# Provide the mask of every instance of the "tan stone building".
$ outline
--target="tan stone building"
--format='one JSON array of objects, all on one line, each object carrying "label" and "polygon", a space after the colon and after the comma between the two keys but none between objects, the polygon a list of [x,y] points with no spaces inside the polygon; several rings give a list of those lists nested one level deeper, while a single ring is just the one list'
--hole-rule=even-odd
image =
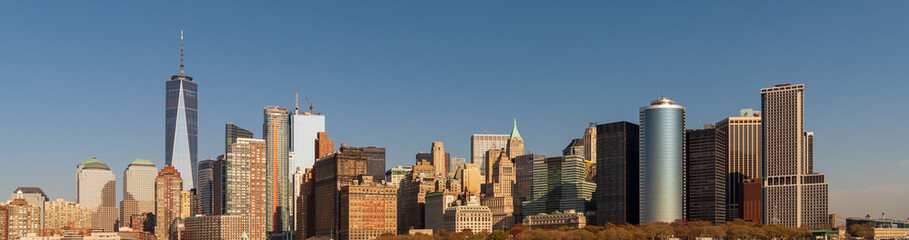
[{"label": "tan stone building", "polygon": [[329,237],[337,240],[339,231],[339,209],[340,191],[343,187],[351,184],[357,177],[367,174],[367,156],[360,148],[348,148],[343,142],[339,150],[340,151],[324,156],[315,162],[313,170],[314,194],[314,218],[318,221],[314,223],[315,236],[320,237]]},{"label": "tan stone building", "polygon": [[215,215],[211,216],[195,216],[184,219],[184,226],[183,239],[188,240],[200,240],[223,239],[251,239],[246,232],[246,218],[241,215]]},{"label": "tan stone building", "polygon": [[479,195],[481,192],[481,188],[483,181],[480,170],[477,164],[473,163],[466,163],[463,168],[457,170],[455,177],[460,182],[462,187],[461,192],[467,193],[475,195]]},{"label": "tan stone building", "polygon": [[90,229],[92,213],[90,209],[73,202],[64,201],[63,199],[57,199],[53,201],[44,202],[45,208],[44,220],[45,224],[44,229],[62,229],[66,227],[76,229]]},{"label": "tan stone building", "polygon": [[[488,162],[492,163],[488,169],[487,182],[485,186],[485,195],[482,199],[482,203],[491,210],[494,229],[507,229],[513,227],[515,223],[514,212],[514,207],[513,188],[516,177],[514,165],[506,153],[500,149],[494,149],[487,153]],[[516,130],[513,134],[515,136]],[[517,139],[520,138],[518,134]]]},{"label": "tan stone building", "polygon": [[156,190],[156,225],[155,234],[158,239],[168,239],[168,231],[172,222],[176,219],[180,218],[181,210],[181,193],[183,185],[181,175],[173,166],[166,166],[159,171],[155,180]]},{"label": "tan stone building", "polygon": [[96,158],[91,158],[77,166],[77,203],[92,210],[92,229],[112,232],[118,217],[119,212],[116,206],[116,184],[115,177],[108,166]]},{"label": "tan stone building", "polygon": [[726,149],[727,171],[728,175],[727,182],[727,222],[737,218],[749,220],[759,220],[753,223],[760,223],[760,211],[754,212],[745,217],[744,204],[744,185],[746,180],[759,179],[761,175],[762,143],[762,124],[760,112],[756,112],[750,109],[742,109],[739,117],[729,117],[716,123],[716,131],[718,136],[724,136]]},{"label": "tan stone building", "polygon": [[194,203],[193,201],[194,195],[192,191],[186,190],[180,192],[180,218],[187,218],[193,215],[192,211]]},{"label": "tan stone building", "polygon": [[266,194],[268,190],[266,182],[266,140],[249,138],[237,138],[235,142],[231,144],[231,150],[226,157],[223,164],[224,184],[223,196],[215,196],[214,199],[223,199],[214,203],[215,209],[223,209],[223,214],[232,215],[242,215],[246,224],[244,228],[250,239],[263,239],[267,237],[267,221]]},{"label": "tan stone building", "polygon": [[339,234],[341,240],[366,240],[373,239],[384,233],[395,233],[397,229],[397,189],[394,187],[373,182],[371,176],[365,175],[350,185],[342,187],[340,193],[340,209]]},{"label": "tan stone building", "polygon": [[41,229],[42,216],[40,207],[29,205],[26,200],[20,198],[12,201],[8,206],[8,219],[7,223],[8,231],[8,239],[18,239],[19,237],[23,237],[29,234],[38,234]]},{"label": "tan stone building", "polygon": [[135,214],[149,213],[155,211],[155,180],[158,171],[154,163],[148,160],[136,159],[130,163],[128,167],[124,170],[122,178],[123,182],[122,187],[122,199],[120,203],[120,217],[121,222],[128,222],[131,216]]}]

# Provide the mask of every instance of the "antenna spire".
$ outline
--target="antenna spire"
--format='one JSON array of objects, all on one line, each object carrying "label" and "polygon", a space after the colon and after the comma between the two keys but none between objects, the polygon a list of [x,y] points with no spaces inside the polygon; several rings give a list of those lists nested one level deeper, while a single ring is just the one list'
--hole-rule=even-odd
[{"label": "antenna spire", "polygon": [[298,114],[298,106],[299,102],[298,93],[299,95],[298,89],[295,89],[295,109],[294,114]]},{"label": "antenna spire", "polygon": [[180,74],[181,76],[185,76],[184,73],[184,46],[183,39],[184,39],[183,35],[183,31],[181,28],[180,35]]}]

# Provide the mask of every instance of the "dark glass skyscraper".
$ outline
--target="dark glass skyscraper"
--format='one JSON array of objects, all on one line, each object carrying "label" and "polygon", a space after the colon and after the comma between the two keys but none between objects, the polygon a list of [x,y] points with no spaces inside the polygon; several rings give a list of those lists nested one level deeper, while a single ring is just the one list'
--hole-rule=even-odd
[{"label": "dark glass skyscraper", "polygon": [[639,125],[623,121],[619,122],[597,125],[596,130],[597,134],[596,143],[596,185],[597,225],[602,225],[608,222],[618,225],[626,223],[637,224],[639,219]]},{"label": "dark glass skyscraper", "polygon": [[705,129],[693,130],[686,130],[686,197],[687,210],[686,217],[690,220],[702,220],[717,224],[724,224],[727,219],[726,205],[727,181],[726,137],[724,131],[718,131],[711,125],[706,125]]},{"label": "dark glass skyscraper", "polygon": [[185,173],[194,173],[183,175],[183,189],[190,189],[194,187],[195,173],[195,167],[194,166],[197,161],[198,135],[198,84],[194,82],[192,77],[184,75],[182,57],[183,55],[182,34],[181,30],[181,55],[180,74],[172,76],[166,83],[165,130],[165,165],[170,166],[174,166],[178,172]]}]

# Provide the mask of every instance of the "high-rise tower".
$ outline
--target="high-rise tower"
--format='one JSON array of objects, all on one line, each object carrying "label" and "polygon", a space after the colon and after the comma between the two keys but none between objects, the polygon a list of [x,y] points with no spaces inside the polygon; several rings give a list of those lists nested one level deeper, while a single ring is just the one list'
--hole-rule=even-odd
[{"label": "high-rise tower", "polygon": [[676,105],[674,101],[667,98],[661,98],[651,102],[650,106],[640,107],[640,169],[639,173],[640,185],[640,223],[657,222],[670,222],[684,217],[684,147],[685,107]]},{"label": "high-rise tower", "polygon": [[158,171],[154,163],[148,160],[137,159],[131,162],[123,174],[123,186],[122,200],[120,204],[120,219],[121,223],[129,222],[131,216],[138,214],[155,213],[155,181]]},{"label": "high-rise tower", "polygon": [[165,165],[175,167],[179,172],[192,174],[185,174],[183,184],[184,189],[194,188],[194,166],[197,161],[198,137],[198,86],[192,77],[184,75],[183,52],[183,33],[181,29],[181,51],[180,74],[172,76],[166,83],[165,124]]},{"label": "high-rise tower", "polygon": [[825,174],[813,173],[813,133],[804,131],[804,84],[793,85],[786,83],[769,88],[761,89],[762,102],[763,164],[763,223],[798,227],[805,226],[814,226],[824,223],[828,212],[828,185],[825,181]]},{"label": "high-rise tower", "polygon": [[293,162],[290,167],[291,173],[296,169],[303,169],[312,168],[316,159],[316,150],[314,144],[319,132],[325,132],[325,116],[312,112],[312,107],[310,110],[300,113],[296,108],[291,118],[292,137],[291,139],[294,156]]},{"label": "high-rise tower", "polygon": [[287,109],[282,108],[275,106],[269,106],[264,109],[264,115],[263,134],[266,144],[266,152],[268,187],[267,197],[269,216],[269,229],[273,232],[279,233],[290,230],[290,214],[292,194],[292,189],[290,185],[289,153],[289,113]]},{"label": "high-rise tower", "polygon": [[639,126],[627,121],[596,125],[597,144],[596,191],[596,213],[597,219],[596,224],[601,225],[608,222],[617,225],[628,223],[638,224],[640,215],[639,208],[640,201],[639,160]]},{"label": "high-rise tower", "polygon": [[92,229],[101,229],[105,231],[113,231],[117,218],[116,196],[115,177],[107,165],[96,158],[92,158],[78,165],[77,170],[77,203],[90,209],[92,213]]}]

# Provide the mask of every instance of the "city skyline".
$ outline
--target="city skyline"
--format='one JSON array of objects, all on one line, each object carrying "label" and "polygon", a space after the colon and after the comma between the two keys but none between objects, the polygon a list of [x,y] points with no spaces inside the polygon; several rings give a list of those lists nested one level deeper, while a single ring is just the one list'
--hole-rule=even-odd
[{"label": "city skyline", "polygon": [[[812,22],[798,22],[795,10],[773,9],[798,24],[777,30],[759,26],[753,32],[726,28],[731,26],[712,22],[681,39],[693,51],[666,48],[687,46],[658,39],[668,33],[641,30],[648,43],[634,44],[619,36],[617,41],[605,31],[556,10],[574,11],[582,17],[609,19],[578,5],[543,11],[545,4],[529,3],[526,12],[514,15],[536,27],[509,30],[513,37],[469,38],[460,45],[436,35],[447,31],[491,35],[483,30],[524,26],[495,16],[509,6],[490,5],[488,11],[457,8],[498,24],[490,28],[427,30],[425,24],[405,23],[406,17],[429,18],[442,27],[462,19],[447,11],[423,5],[395,7],[444,13],[439,18],[412,13],[380,21],[381,26],[400,24],[401,29],[373,42],[350,41],[331,44],[341,35],[378,36],[362,28],[363,17],[340,23],[342,32],[332,32],[319,23],[302,24],[311,34],[269,32],[276,26],[239,25],[237,31],[253,31],[242,36],[222,28],[231,24],[206,22],[203,16],[143,23],[144,28],[128,29],[92,18],[52,26],[50,22],[73,14],[58,8],[49,11],[61,14],[14,27],[5,25],[2,29],[30,36],[29,40],[0,38],[0,46],[22,46],[22,49],[3,48],[9,57],[0,57],[0,72],[8,73],[8,78],[42,83],[42,88],[30,87],[19,81],[2,81],[3,109],[33,118],[0,119],[4,138],[0,143],[9,154],[2,161],[25,161],[21,169],[0,171],[14,180],[0,184],[0,191],[11,191],[20,186],[41,186],[51,199],[75,200],[74,184],[53,184],[72,179],[74,166],[94,156],[108,164],[118,180],[132,159],[147,159],[164,167],[161,118],[162,79],[178,73],[178,29],[186,28],[186,73],[200,83],[199,159],[223,155],[223,123],[231,122],[260,136],[261,108],[267,105],[293,106],[293,89],[299,88],[328,119],[325,126],[336,145],[362,146],[375,145],[387,148],[386,170],[396,165],[413,165],[413,154],[425,150],[427,142],[443,141],[452,157],[469,158],[470,134],[509,134],[510,120],[517,118],[529,152],[557,156],[567,140],[581,137],[588,122],[636,121],[637,109],[662,94],[686,106],[688,129],[736,116],[740,108],[760,109],[760,89],[786,82],[806,84],[806,127],[817,134],[815,169],[826,174],[830,185],[830,212],[850,217],[886,212],[888,216],[909,218],[909,210],[893,203],[909,199],[907,177],[900,174],[909,168],[909,152],[902,148],[909,128],[882,122],[908,116],[886,105],[902,100],[899,90],[909,86],[905,78],[908,52],[902,49],[906,31],[885,32],[885,22],[906,19],[892,14],[893,3],[875,3],[861,11],[846,9],[864,5],[844,3],[814,12],[817,22],[834,21],[836,13],[847,13],[861,21],[843,26],[846,31],[870,34],[837,41],[827,39],[845,35]],[[649,22],[664,32],[730,16],[712,12],[701,19],[687,19],[681,23]],[[59,34],[76,34],[56,28],[77,26],[82,32],[70,43],[48,40]],[[771,7],[756,3],[726,4],[723,9],[742,14],[749,7]],[[561,16],[552,26],[531,19],[533,13]],[[617,6],[608,4],[589,6],[595,9],[629,8],[640,14],[645,5]],[[754,28],[760,17],[742,15],[733,21]],[[392,53],[382,48],[410,51],[388,63],[377,62]],[[374,12],[354,6],[351,11],[387,18],[395,11]],[[331,20],[329,14],[297,18],[284,11],[277,15],[294,19]],[[428,80],[430,86],[446,88],[442,96],[425,92],[421,85]],[[640,27],[648,22],[609,26],[611,30],[634,34],[624,27]],[[507,62],[489,66],[490,60],[468,63],[475,55]],[[739,49],[745,47],[774,51],[779,57]],[[765,43],[745,40],[760,35],[761,31],[770,31]],[[726,30],[746,37],[711,34],[711,30]],[[503,47],[493,57],[476,50]],[[689,42],[708,37],[726,38],[702,44]],[[441,49],[451,45],[468,52],[463,55]],[[498,89],[501,94],[477,93],[474,88]],[[524,37],[540,37],[520,45],[509,41]],[[394,42],[418,37],[416,47]],[[807,12],[811,4],[795,4],[792,8]],[[575,39],[553,38],[549,33],[564,33]],[[818,36],[797,33],[805,29],[816,29]],[[93,56],[92,61],[79,63],[79,55]],[[674,5],[651,6],[664,13]],[[825,53],[833,47],[858,49]],[[141,13],[125,22],[145,21]],[[667,51],[645,50],[649,43]],[[281,17],[272,17],[259,23],[276,23]],[[724,50],[750,57],[729,57]],[[57,53],[33,50],[48,46]],[[590,56],[616,51],[613,57]],[[345,7],[319,6],[337,12]],[[233,7],[218,6],[218,10],[238,11]],[[708,59],[689,63],[676,63],[696,58]],[[289,43],[295,40],[306,40],[302,46]],[[636,50],[650,57],[633,57]],[[873,39],[874,46],[857,43]],[[30,98],[30,104],[11,104]],[[354,51],[370,50],[355,58]],[[193,2],[186,9],[202,9]],[[53,121],[59,113],[67,121]],[[62,33],[48,33],[40,28],[48,28]],[[583,30],[562,28],[569,24]],[[703,90],[723,87],[722,92]],[[342,66],[358,68],[350,73]],[[582,107],[563,107],[581,102]],[[866,128],[847,128],[859,123]],[[582,101],[565,97],[584,96]],[[101,70],[112,75],[98,77]],[[115,43],[141,40],[135,44]],[[136,5],[116,5],[128,9]],[[233,42],[220,42],[238,36]],[[559,46],[568,43],[582,47]],[[55,151],[40,151],[43,146]],[[288,47],[289,53],[277,52]]]}]

